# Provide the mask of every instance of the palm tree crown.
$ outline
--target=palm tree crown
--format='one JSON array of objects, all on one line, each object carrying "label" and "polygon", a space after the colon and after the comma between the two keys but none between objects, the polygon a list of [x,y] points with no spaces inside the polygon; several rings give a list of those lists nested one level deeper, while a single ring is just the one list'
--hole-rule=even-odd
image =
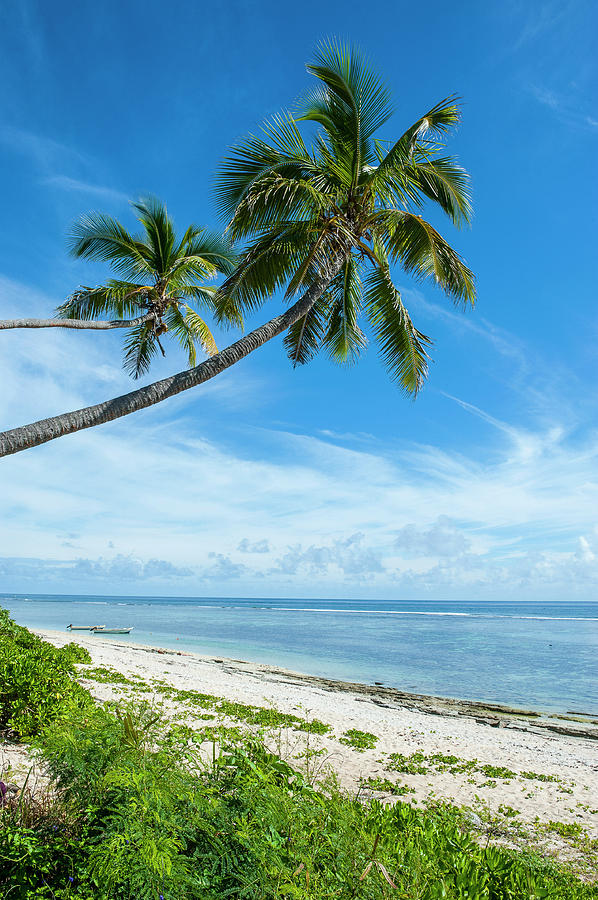
[{"label": "palm tree crown", "polygon": [[[358,321],[364,314],[391,375],[408,392],[416,394],[426,377],[430,339],[415,328],[391,276],[390,264],[399,264],[415,278],[432,278],[458,305],[475,303],[474,279],[469,267],[420,213],[427,199],[437,204],[457,227],[470,221],[471,211],[467,173],[450,157],[443,155],[443,136],[459,122],[459,109],[454,96],[441,101],[391,145],[374,137],[392,113],[388,91],[357,52],[331,41],[320,46],[308,70],[320,83],[302,100],[297,114],[281,114],[265,124],[263,137],[249,136],[232,149],[218,176],[216,194],[220,212],[228,219],[231,238],[248,242],[240,264],[217,299],[218,316],[229,321],[258,308],[275,290],[285,286],[287,298],[307,289],[325,274],[328,282],[309,310],[288,330],[284,343],[294,364],[306,363],[323,347],[336,362],[353,362],[367,343]],[[308,147],[299,127],[301,122],[316,123],[313,139]]]},{"label": "palm tree crown", "polygon": [[196,348],[198,344],[209,356],[217,352],[212,332],[196,309],[212,310],[216,288],[204,283],[219,273],[229,276],[234,272],[235,258],[228,241],[191,224],[180,238],[176,234],[173,222],[164,205],[153,197],[131,204],[143,229],[142,235],[132,235],[118,221],[104,214],[88,214],[73,225],[70,236],[70,249],[73,256],[109,262],[118,276],[97,287],[81,287],[57,309],[58,317],[68,319],[91,319],[108,314],[121,319],[134,316],[144,318],[128,330],[124,347],[124,368],[136,378],[148,371],[152,359],[159,349],[164,353],[159,336],[168,331],[186,351],[190,366],[196,365]]}]

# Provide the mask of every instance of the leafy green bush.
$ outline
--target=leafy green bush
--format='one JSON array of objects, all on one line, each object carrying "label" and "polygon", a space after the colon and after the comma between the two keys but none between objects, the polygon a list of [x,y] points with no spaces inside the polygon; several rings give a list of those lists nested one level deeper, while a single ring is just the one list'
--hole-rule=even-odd
[{"label": "leafy green bush", "polygon": [[[84,868],[85,846],[85,827],[65,805],[48,795],[40,800],[26,790],[19,799],[11,801],[0,811],[0,896],[16,900],[29,900],[46,897],[60,898],[72,896],[73,885],[78,872]],[[92,891],[82,893],[82,879],[78,878],[78,897],[93,897]]]},{"label": "leafy green bush", "polygon": [[37,734],[43,726],[57,719],[66,719],[72,706],[83,708],[92,703],[89,693],[76,682],[75,662],[89,661],[89,654],[86,650],[72,643],[62,648],[56,648],[12,621],[6,610],[0,608],[0,727],[9,727],[20,737],[31,737]]},{"label": "leafy green bush", "polygon": [[67,659],[68,659],[73,663],[81,663],[90,664],[92,660],[88,650],[85,648],[73,642],[71,642],[63,646],[60,650],[61,654]]}]

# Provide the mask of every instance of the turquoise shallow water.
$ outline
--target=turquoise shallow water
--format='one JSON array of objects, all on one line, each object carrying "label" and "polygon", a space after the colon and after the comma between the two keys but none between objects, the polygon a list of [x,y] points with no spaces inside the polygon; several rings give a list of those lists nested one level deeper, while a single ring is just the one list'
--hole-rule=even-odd
[{"label": "turquoise shallow water", "polygon": [[271,600],[204,598],[155,598],[0,594],[0,602],[21,625],[63,629],[69,623],[135,626],[135,631],[125,640],[278,665],[310,674],[370,683],[378,682],[408,691],[518,705],[554,712],[576,711],[598,715],[598,603],[549,603],[426,601]]}]

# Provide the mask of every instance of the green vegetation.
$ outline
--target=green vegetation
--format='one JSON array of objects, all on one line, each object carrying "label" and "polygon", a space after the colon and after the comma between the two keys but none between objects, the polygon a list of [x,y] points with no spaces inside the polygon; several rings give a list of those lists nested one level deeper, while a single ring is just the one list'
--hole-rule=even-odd
[{"label": "green vegetation", "polygon": [[82,670],[80,674],[84,679],[91,680],[102,683],[125,685],[136,687],[136,682],[121,673],[110,667],[100,666],[95,667]]},{"label": "green vegetation", "polygon": [[564,837],[578,838],[584,834],[585,830],[579,823],[567,823],[551,820],[543,825],[547,830],[552,831]]},{"label": "green vegetation", "polygon": [[371,790],[388,793],[397,796],[404,795],[415,792],[415,789],[405,785],[401,785],[386,778],[376,777],[369,777],[361,780],[361,785]]},{"label": "green vegetation", "polygon": [[545,782],[561,782],[560,777],[553,775],[548,775],[531,771],[517,772],[502,766],[496,766],[489,764],[480,764],[477,759],[466,760],[450,754],[435,753],[426,756],[422,751],[417,751],[407,756],[399,752],[390,754],[386,764],[389,769],[405,774],[420,775],[425,775],[432,769],[438,772],[447,772],[454,775],[480,773],[493,781],[486,782],[486,786],[497,786],[493,779],[509,780],[520,778]]},{"label": "green vegetation", "polygon": [[183,235],[176,236],[173,222],[164,205],[152,197],[132,204],[143,232],[141,236],[129,233],[121,223],[104,214],[92,213],[81,218],[73,227],[70,238],[72,256],[110,263],[120,278],[111,279],[101,286],[81,287],[57,310],[58,316],[65,319],[89,320],[104,316],[130,321],[124,348],[124,368],[137,379],[149,370],[153,357],[163,350],[160,337],[167,332],[176,339],[187,355],[190,367],[196,365],[197,345],[210,356],[217,352],[215,341],[207,324],[196,309],[212,309],[215,287],[204,284],[218,273],[231,274],[235,265],[235,257],[227,241],[195,225],[190,225]]},{"label": "green vegetation", "polygon": [[111,668],[97,667],[81,671],[82,678],[119,686],[124,684],[129,690],[160,694],[178,703],[185,704],[195,717],[202,719],[214,719],[214,714],[206,715],[203,710],[212,710],[220,716],[263,728],[291,728],[297,731],[320,735],[328,734],[331,730],[331,726],[316,719],[309,720],[295,715],[281,712],[272,707],[260,707],[235,701],[189,689],[177,689],[161,680],[155,679],[150,684],[136,677],[128,677]]},{"label": "green vegetation", "polygon": [[231,149],[216,180],[217,203],[233,240],[249,242],[234,273],[226,280],[216,308],[229,321],[239,314],[252,313],[284,285],[290,298],[305,290],[308,301],[287,330],[285,345],[292,364],[306,364],[321,350],[336,363],[355,362],[368,344],[359,322],[366,321],[392,379],[407,393],[416,394],[426,377],[430,339],[415,328],[391,275],[391,265],[398,265],[417,279],[432,279],[459,307],[475,303],[474,276],[457,253],[421,214],[424,201],[432,201],[456,227],[471,221],[468,175],[455,159],[444,155],[444,137],[458,125],[459,109],[454,96],[439,102],[395,141],[379,140],[380,130],[393,115],[390,92],[360,54],[335,41],[321,43],[308,70],[317,82],[299,104],[298,112],[278,115],[264,124],[261,137],[249,136]]},{"label": "green vegetation", "polygon": [[[112,708],[94,706],[89,694],[73,681],[72,658],[84,658],[80,650],[67,649],[63,655],[14,626],[4,613],[2,635],[15,661],[60,659],[72,697],[65,688],[66,703],[32,723],[28,733],[38,730],[37,745],[58,790],[32,793],[25,784],[18,797],[7,794],[0,803],[0,895],[16,900],[221,900],[279,900],[330,900],[336,898],[423,900],[597,900],[598,889],[534,857],[476,843],[470,835],[465,814],[444,804],[421,812],[402,802],[390,807],[345,796],[332,782],[318,785],[266,749],[260,738],[234,727],[208,726],[199,729],[167,723],[146,703]],[[23,694],[20,666],[8,667],[0,667],[1,697],[12,695],[16,683]],[[401,786],[369,778],[368,787],[403,793]],[[252,706],[242,710],[232,703],[225,714],[234,710],[263,725]],[[375,735],[356,731],[353,741],[375,743]],[[37,687],[26,698],[29,704],[37,703]],[[579,840],[579,829],[572,827],[566,832]],[[111,672],[99,674],[118,686]],[[205,741],[213,742],[212,753],[205,753]],[[556,833],[559,822],[547,825]]]},{"label": "green vegetation", "polygon": [[427,774],[429,767],[422,764],[426,758],[422,751],[418,751],[408,756],[397,752],[389,755],[387,763],[387,767],[391,770],[406,774]]},{"label": "green vegetation", "polygon": [[372,733],[361,731],[357,729],[348,729],[340,739],[340,743],[347,745],[360,752],[363,752],[367,749],[374,749],[378,741],[378,737]]},{"label": "green vegetation", "polygon": [[17,625],[11,620],[6,610],[0,608],[0,728],[9,728],[21,738],[29,737],[38,733],[41,728],[57,719],[66,720],[74,708],[87,708],[91,702],[89,695],[76,681],[75,662],[91,662],[88,652],[80,646],[71,643],[59,649],[35,636],[25,628]]},{"label": "green vegetation", "polygon": [[422,813],[402,803],[389,808],[348,799],[333,788],[317,791],[306,779],[255,741],[247,739],[223,746],[217,757],[206,764],[188,743],[188,732],[161,733],[161,723],[149,710],[140,708],[115,715],[100,709],[73,714],[68,726],[49,726],[42,739],[43,754],[61,791],[42,811],[27,803],[2,815],[0,845],[4,861],[1,876],[17,899],[75,897],[99,900],[164,898],[170,900],[209,900],[226,897],[271,900],[278,898],[384,897],[451,898],[589,898],[597,894],[549,866],[528,863],[501,849],[478,847],[448,810]]}]

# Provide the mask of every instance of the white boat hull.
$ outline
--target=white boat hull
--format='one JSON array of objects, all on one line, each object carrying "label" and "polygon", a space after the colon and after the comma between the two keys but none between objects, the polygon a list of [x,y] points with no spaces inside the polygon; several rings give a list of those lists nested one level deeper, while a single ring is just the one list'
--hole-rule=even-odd
[{"label": "white boat hull", "polygon": [[72,625],[68,625],[66,630],[75,631],[92,631],[96,629],[103,629],[105,626],[88,626]]},{"label": "white boat hull", "polygon": [[92,629],[93,633],[102,634],[128,634],[133,630],[133,626],[125,628],[113,628],[97,627]]}]

